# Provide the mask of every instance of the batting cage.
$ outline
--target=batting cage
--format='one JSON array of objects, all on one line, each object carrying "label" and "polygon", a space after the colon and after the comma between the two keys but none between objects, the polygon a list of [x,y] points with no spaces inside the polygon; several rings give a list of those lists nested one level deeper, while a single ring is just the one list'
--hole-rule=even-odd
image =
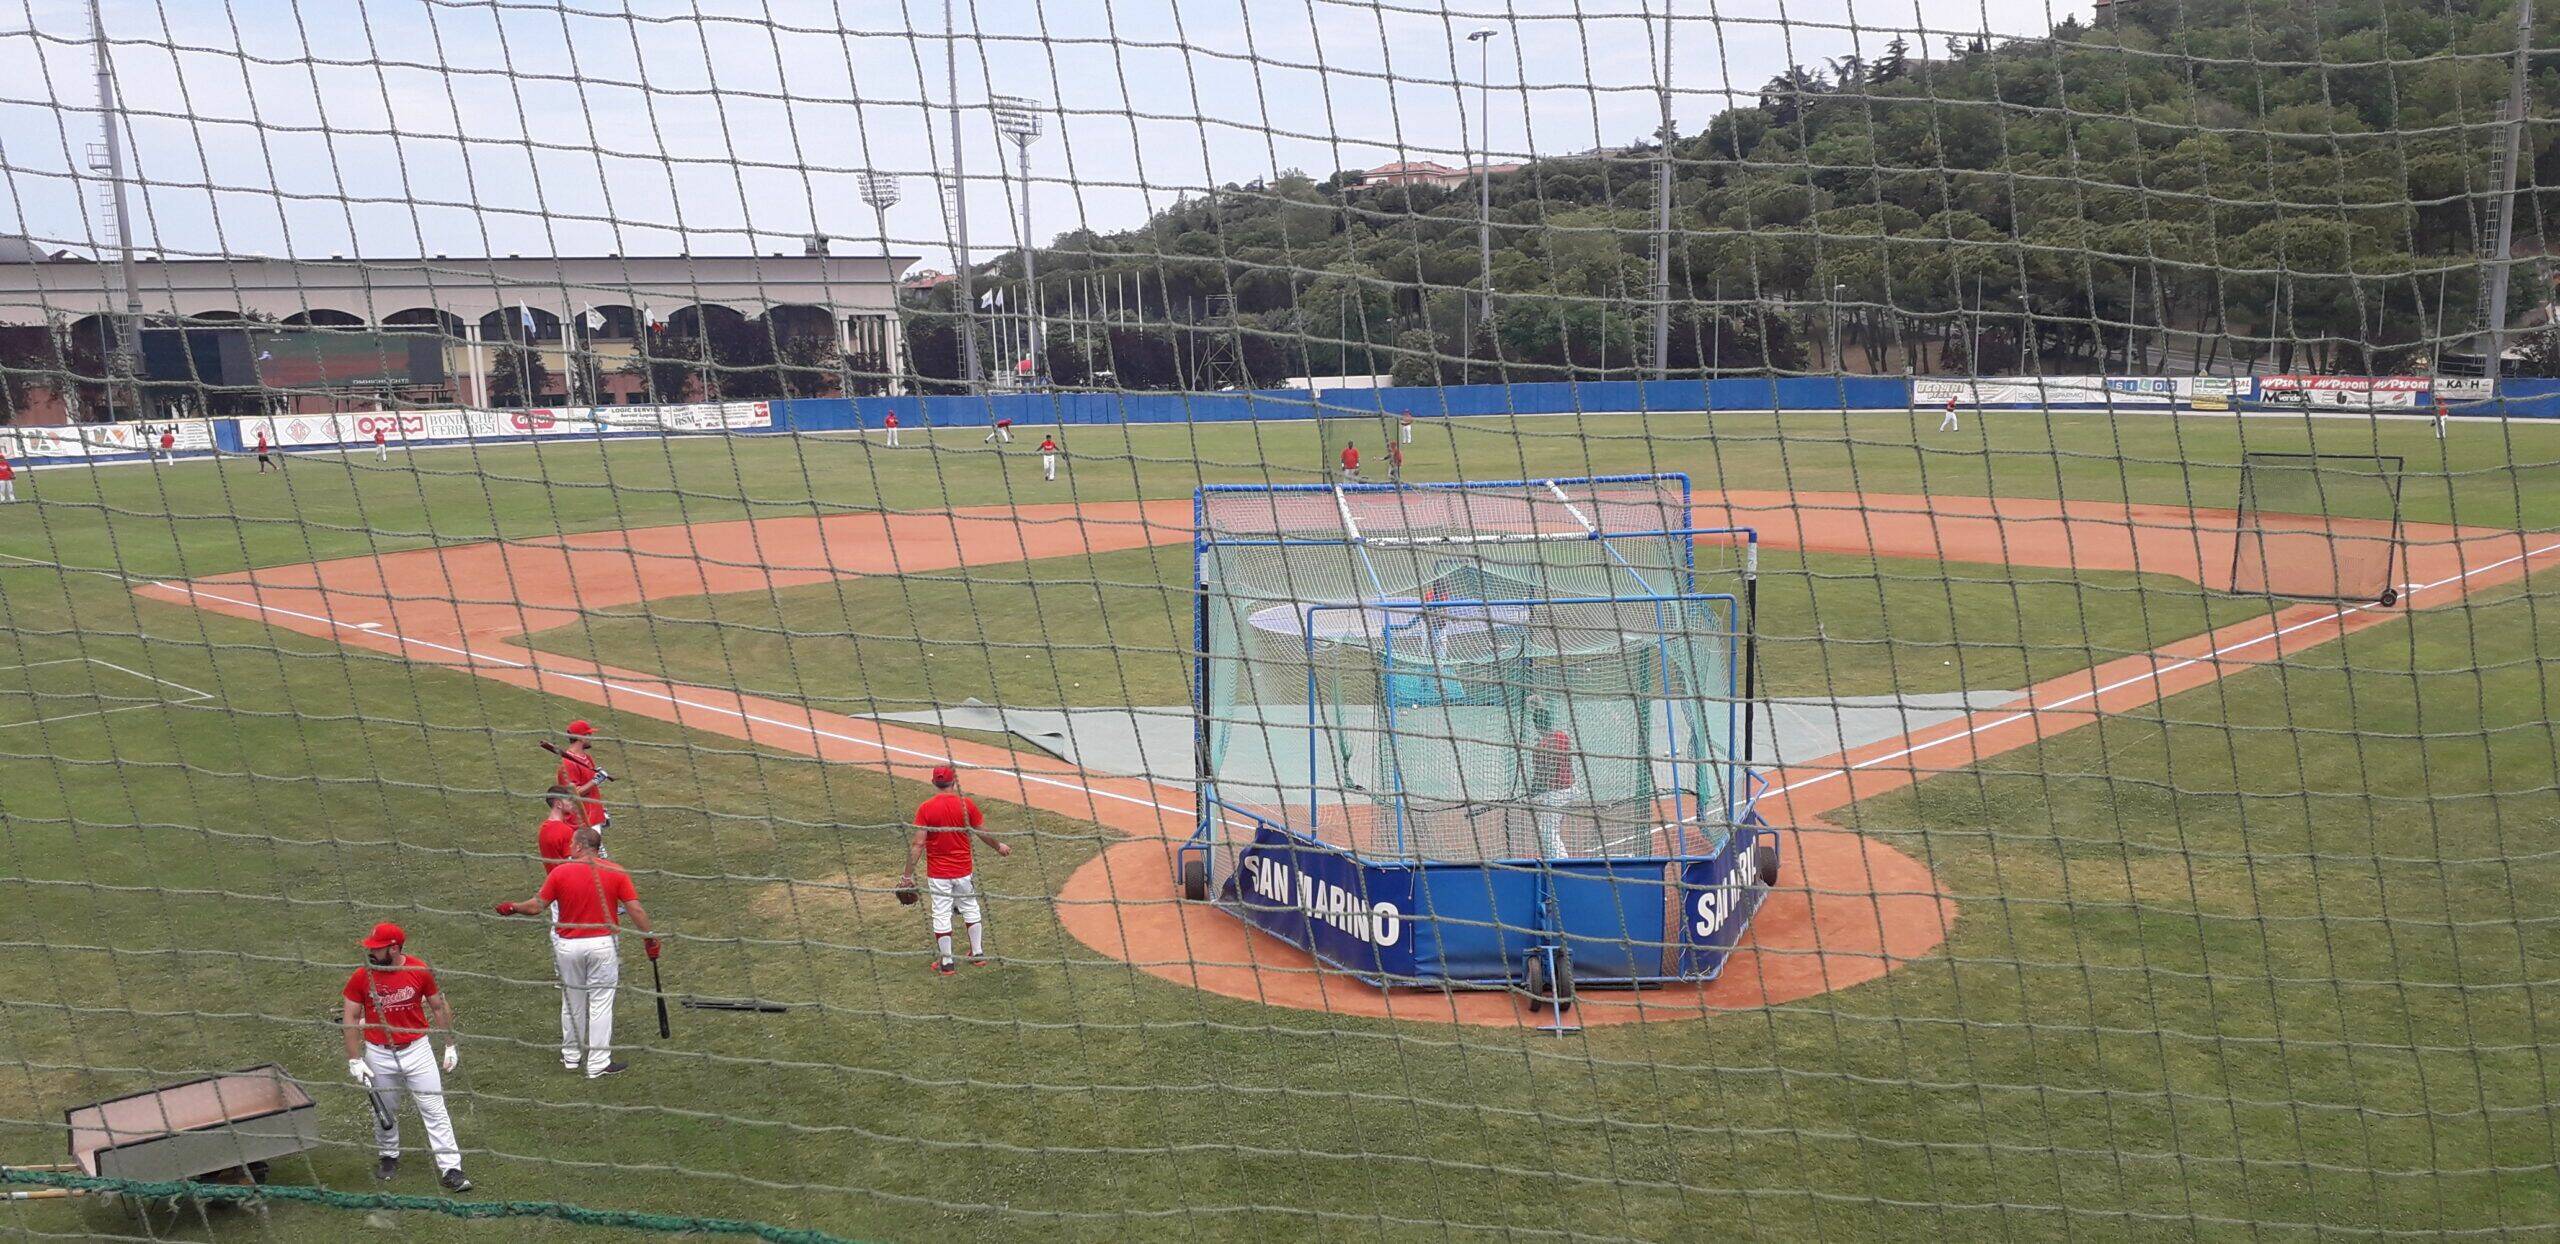
[{"label": "batting cage", "polygon": [[1545,996],[1557,980],[1620,984],[1712,976],[1756,908],[1776,856],[1747,810],[1754,533],[1692,526],[1686,477],[1666,475],[1413,486],[1209,486],[1196,493],[1201,817],[1183,860],[1186,888],[1374,983],[1529,984]]},{"label": "batting cage", "polygon": [[2399,493],[2403,459],[2389,455],[2253,452],[2244,455],[2240,472],[2232,582],[2233,592],[2303,599],[2396,603],[2399,593],[2395,574],[2403,562]]}]

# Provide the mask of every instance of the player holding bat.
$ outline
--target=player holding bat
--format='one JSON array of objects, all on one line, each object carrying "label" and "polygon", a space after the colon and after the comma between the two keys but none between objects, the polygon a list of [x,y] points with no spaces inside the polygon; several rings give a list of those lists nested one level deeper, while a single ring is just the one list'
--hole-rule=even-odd
[{"label": "player holding bat", "polygon": [[[615,942],[625,920],[643,936],[646,955],[655,964],[662,947],[628,873],[600,856],[601,837],[593,826],[579,830],[572,841],[570,861],[551,868],[534,898],[495,903],[498,916],[547,915],[551,917],[555,967],[561,986],[561,1062],[565,1071],[582,1071],[590,1079],[622,1073],[627,1065],[612,1059],[614,1008],[621,970]],[[662,1036],[667,1030],[663,990],[659,1004]]]},{"label": "player holding bat", "polygon": [[544,741],[543,746],[560,757],[554,784],[568,788],[581,800],[584,812],[584,824],[601,832],[610,827],[610,816],[600,795],[601,783],[612,780],[612,776],[599,767],[592,753],[593,726],[586,720],[574,720],[566,726],[567,744],[565,749]]},{"label": "player holding bat", "polygon": [[[457,1068],[460,1049],[452,1037],[453,1011],[427,962],[405,954],[405,934],[397,924],[379,923],[363,941],[366,959],[342,987],[342,1024],[350,1075],[369,1095],[378,1155],[376,1178],[387,1181],[397,1175],[401,1149],[397,1111],[404,1091],[415,1100],[444,1189],[456,1193],[468,1192],[474,1185],[462,1172],[460,1148],[444,1098],[441,1074]],[[440,1065],[430,1038],[431,1032],[444,1034],[445,1046]]]}]

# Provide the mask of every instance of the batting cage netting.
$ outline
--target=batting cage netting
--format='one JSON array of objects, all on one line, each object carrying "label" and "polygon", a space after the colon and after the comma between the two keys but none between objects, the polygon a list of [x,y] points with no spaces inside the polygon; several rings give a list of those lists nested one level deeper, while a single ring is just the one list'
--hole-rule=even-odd
[{"label": "batting cage netting", "polygon": [[0,20],[0,1234],[31,1239],[770,1239],[2540,1239],[2560,1233],[2560,932],[2552,565],[2560,553],[2559,325],[2541,174],[2560,167],[2560,14],[2516,0],[1713,6],[1691,0],[1116,0],[1110,4],[45,0]]}]

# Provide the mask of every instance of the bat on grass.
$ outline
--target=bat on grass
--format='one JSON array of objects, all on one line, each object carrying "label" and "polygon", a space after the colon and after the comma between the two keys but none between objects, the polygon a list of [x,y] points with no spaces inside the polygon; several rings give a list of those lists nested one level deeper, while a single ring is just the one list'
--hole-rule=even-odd
[{"label": "bat on grass", "polygon": [[670,1016],[662,981],[658,960],[651,958],[650,963],[652,973],[653,989],[656,994],[656,1006],[659,1032],[662,1039],[671,1038]]},{"label": "bat on grass", "polygon": [[680,1004],[687,1009],[767,1013],[788,1013],[791,1008],[789,1004],[758,999],[743,999],[687,997]]},{"label": "bat on grass", "polygon": [[[539,741],[538,745],[544,750],[565,759],[567,755],[561,748],[549,741]],[[616,780],[614,776],[599,769],[597,774],[602,781],[610,782]]]}]

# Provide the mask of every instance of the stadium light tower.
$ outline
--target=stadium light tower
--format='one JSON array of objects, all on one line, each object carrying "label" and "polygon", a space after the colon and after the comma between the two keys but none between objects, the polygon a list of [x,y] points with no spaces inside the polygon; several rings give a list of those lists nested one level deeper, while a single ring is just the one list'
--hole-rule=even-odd
[{"label": "stadium light tower", "polygon": [[[89,12],[96,63],[96,82],[104,139],[102,158],[96,166],[108,176],[119,257],[120,282],[125,300],[117,344],[107,355],[108,383],[104,386],[112,422],[118,385],[131,382],[136,372],[142,311],[134,269],[132,233],[123,165],[121,113],[103,23],[101,0],[91,0]],[[139,416],[140,396],[138,385],[134,391],[136,412]]]},{"label": "stadium light tower", "polygon": [[961,114],[954,0],[945,0],[946,66],[951,117],[951,173],[943,188],[950,204],[950,222],[954,255],[963,385],[974,394],[982,374],[974,319],[973,256],[969,241],[966,208],[965,140]]},{"label": "stadium light tower", "polygon": [[1479,124],[1483,131],[1479,145],[1481,158],[1478,168],[1480,199],[1479,229],[1480,275],[1483,290],[1480,323],[1489,323],[1493,315],[1493,284],[1491,271],[1490,220],[1490,170],[1489,45],[1499,32],[1489,28],[1479,28],[1465,37],[1479,48]]},{"label": "stadium light tower", "polygon": [[1024,263],[1027,308],[1031,329],[1032,384],[1037,388],[1045,383],[1045,341],[1041,302],[1036,274],[1035,243],[1031,211],[1031,184],[1028,172],[1028,147],[1043,131],[1039,101],[1021,96],[995,95],[990,97],[996,130],[1017,144],[1022,203],[1021,237]]},{"label": "stadium light tower", "polygon": [[[902,199],[902,189],[897,174],[868,169],[858,175],[861,198],[874,210],[876,229],[880,240],[884,279],[890,279],[892,262],[885,218],[886,211]],[[896,340],[883,342],[887,356],[881,361],[889,373],[887,381],[888,391],[894,394],[900,391],[899,377],[905,373],[896,354],[903,346],[903,332],[899,332]],[[900,322],[901,308],[893,285],[890,312],[892,326]]]}]

